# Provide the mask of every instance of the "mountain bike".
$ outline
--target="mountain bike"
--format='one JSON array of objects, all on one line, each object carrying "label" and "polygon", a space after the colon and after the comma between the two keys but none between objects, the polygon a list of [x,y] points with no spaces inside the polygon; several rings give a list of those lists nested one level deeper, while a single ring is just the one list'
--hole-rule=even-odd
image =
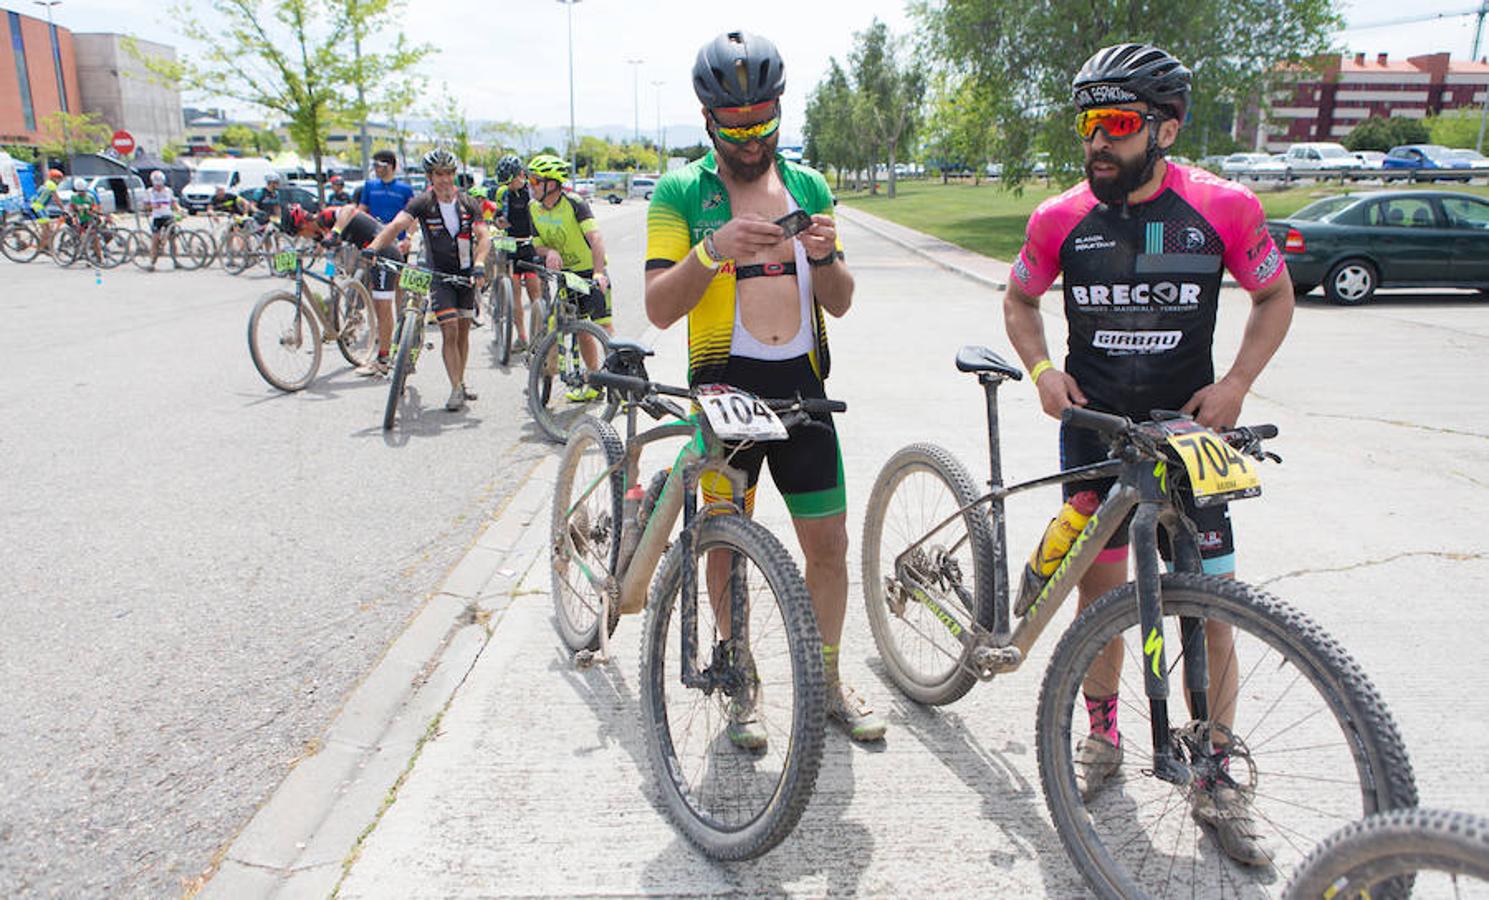
[{"label": "mountain bike", "polygon": [[[196,270],[208,264],[213,257],[213,248],[210,237],[206,234],[181,227],[182,217],[178,216],[166,227],[160,255],[168,256],[176,267],[186,270]],[[151,269],[155,264],[151,257],[154,233],[152,229],[136,233],[130,258],[140,269]]]},{"label": "mountain bike", "polygon": [[120,229],[109,215],[96,215],[83,225],[69,220],[56,228],[53,234],[50,251],[54,261],[60,266],[69,267],[79,261],[97,269],[112,269],[123,263],[132,251],[132,241],[128,232]]},{"label": "mountain bike", "polygon": [[[435,279],[459,286],[474,286],[474,279],[470,277],[441,273],[417,266],[382,257],[372,257],[373,264],[399,270],[399,286],[403,289],[405,301],[403,318],[396,325],[393,337],[393,363],[389,373],[389,391],[382,422],[383,431],[391,430],[395,424],[398,407],[402,401],[408,377],[415,371],[419,355],[426,346],[424,337],[430,301],[430,291]],[[370,252],[363,250],[363,258]]]},{"label": "mountain bike", "polygon": [[[1143,423],[1079,408],[1065,411],[1066,424],[1099,432],[1111,448],[1109,459],[1005,487],[1002,477],[996,395],[998,384],[1023,374],[983,347],[964,347],[956,358],[958,370],[976,374],[986,394],[991,488],[980,495],[965,467],[946,450],[927,442],[902,448],[884,465],[871,491],[864,525],[862,577],[870,625],[888,676],[907,697],[924,704],[951,704],[978,682],[1018,670],[1064,601],[1132,512],[1130,535],[1137,580],[1101,597],[1077,616],[1054,650],[1041,688],[1035,732],[1040,776],[1050,814],[1063,844],[1093,891],[1103,897],[1175,896],[1223,882],[1233,894],[1269,893],[1325,833],[1364,814],[1416,805],[1412,768],[1394,722],[1375,689],[1341,645],[1289,605],[1239,581],[1202,574],[1197,530],[1181,510],[1184,495],[1204,506],[1259,494],[1258,460],[1279,458],[1260,449],[1275,426],[1240,428],[1218,435],[1173,412]],[[1114,476],[1115,483],[1041,590],[1010,612],[1004,501],[1028,489]],[[1120,779],[1084,802],[1076,785],[1074,756],[1088,720],[1082,685],[1112,641],[1124,660],[1116,694],[1127,725]],[[1219,784],[1248,796],[1254,816],[1279,844],[1269,865],[1245,868],[1226,859],[1184,807],[1209,798],[1197,792]],[[1158,526],[1167,534],[1175,571],[1161,572]],[[1210,684],[1237,701],[1211,704]]]},{"label": "mountain bike", "polygon": [[[584,415],[574,423],[560,463],[552,509],[551,568],[558,631],[581,666],[608,659],[609,640],[620,615],[647,611],[641,646],[641,712],[652,773],[670,815],[688,838],[711,858],[750,859],[771,850],[792,831],[812,793],[822,752],[826,702],[820,638],[806,586],[790,555],[769,531],[743,514],[746,476],[730,464],[734,452],[755,441],[784,439],[792,428],[823,427],[812,418],[845,410],[844,404],[820,399],[765,400],[726,386],[670,387],[648,381],[643,360],[651,352],[632,342],[615,341],[603,369],[587,374],[588,382],[626,400],[625,443],[608,422]],[[769,734],[764,746],[752,751],[734,746],[726,733],[732,704],[752,705]],[[643,492],[638,468],[641,451],[653,442],[675,437],[687,439],[671,468],[655,474]],[[699,507],[699,484],[707,476],[712,493],[728,490],[730,499]],[[638,412],[666,422],[637,435]],[[712,585],[707,602],[699,602],[700,571]],[[691,413],[668,398],[689,399],[702,411]],[[674,542],[667,542],[680,513],[683,522]]]},{"label": "mountain bike", "polygon": [[219,254],[225,270],[234,275],[240,275],[260,262],[273,260],[281,252],[292,249],[292,240],[272,223],[260,225],[252,216],[240,220],[235,216],[235,226],[229,232],[219,248]]},{"label": "mountain bike", "polygon": [[[345,360],[354,367],[367,364],[376,353],[376,332],[373,321],[370,295],[360,281],[339,273],[329,264],[322,275],[306,268],[302,254],[290,249],[277,254],[271,263],[275,272],[293,279],[293,290],[280,289],[267,293],[253,306],[248,325],[248,345],[253,362],[260,375],[272,386],[287,393],[302,390],[316,377],[321,361],[323,343],[336,342]],[[328,295],[324,299],[307,285],[307,280],[327,285]]]},{"label": "mountain bike", "polygon": [[[592,291],[592,282],[572,272],[549,269],[539,264],[519,261],[517,267],[537,272],[543,280],[554,285],[551,293],[545,290],[541,328],[530,332],[529,377],[527,399],[529,410],[540,430],[550,441],[564,443],[570,425],[586,414],[608,421],[614,417],[619,406],[617,398],[602,390],[596,396],[576,400],[588,386],[585,381],[586,369],[580,350],[582,336],[588,336],[596,342],[602,359],[608,354],[612,339],[601,327],[579,317],[579,305]],[[555,391],[569,396],[554,396]]]},{"label": "mountain bike", "polygon": [[[14,213],[6,211],[0,224],[0,253],[15,263],[29,263],[40,253],[49,251],[47,244],[42,238],[39,226],[50,220],[38,217],[28,209],[23,213]],[[60,223],[60,217],[52,215],[51,220]]]},{"label": "mountain bike", "polygon": [[1351,900],[1410,895],[1417,897],[1489,898],[1489,818],[1458,812],[1417,808],[1396,810],[1371,816],[1338,830],[1308,856],[1293,875],[1285,896],[1293,900]]}]

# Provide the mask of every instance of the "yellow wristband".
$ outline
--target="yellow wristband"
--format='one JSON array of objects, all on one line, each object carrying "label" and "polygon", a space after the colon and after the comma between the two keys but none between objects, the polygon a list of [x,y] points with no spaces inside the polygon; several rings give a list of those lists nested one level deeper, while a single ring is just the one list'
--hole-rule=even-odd
[{"label": "yellow wristband", "polygon": [[1029,373],[1032,383],[1036,384],[1040,376],[1046,371],[1055,368],[1048,358],[1047,358],[1038,362],[1031,368]]},{"label": "yellow wristband", "polygon": [[699,241],[694,248],[694,253],[700,263],[709,269],[717,271],[720,267],[721,263],[710,256],[706,250],[704,241]]}]

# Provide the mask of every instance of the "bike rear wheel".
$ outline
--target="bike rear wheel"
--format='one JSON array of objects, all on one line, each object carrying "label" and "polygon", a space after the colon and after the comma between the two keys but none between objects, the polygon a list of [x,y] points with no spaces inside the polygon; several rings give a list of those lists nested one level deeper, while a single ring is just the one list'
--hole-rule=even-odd
[{"label": "bike rear wheel", "polygon": [[71,227],[62,227],[55,232],[52,239],[51,253],[54,263],[64,268],[73,265],[80,257],[82,250],[82,241],[79,232]]},{"label": "bike rear wheel", "polygon": [[389,391],[385,407],[382,425],[384,431],[391,430],[395,424],[399,405],[402,401],[407,380],[413,369],[423,342],[423,310],[419,308],[406,309],[399,331],[394,362],[389,374]]},{"label": "bike rear wheel", "polygon": [[29,263],[41,252],[40,236],[28,222],[13,222],[0,231],[0,253],[15,263]]},{"label": "bike rear wheel", "polygon": [[248,327],[248,343],[253,362],[262,377],[272,386],[285,392],[296,392],[308,386],[318,372],[322,354],[319,328],[314,314],[299,301],[295,294],[283,290],[266,294],[257,302],[250,316]]},{"label": "bike rear wheel", "polygon": [[1352,900],[1384,896],[1381,887],[1396,888],[1405,878],[1413,878],[1413,897],[1489,898],[1489,819],[1461,812],[1415,808],[1392,810],[1349,825],[1332,835],[1299,866],[1288,886],[1286,896],[1292,900]]},{"label": "bike rear wheel", "polygon": [[608,355],[610,338],[603,329],[587,321],[571,320],[561,324],[538,343],[531,358],[527,399],[529,410],[543,435],[552,442],[563,443],[566,439],[568,430],[581,416],[589,415],[607,422],[614,417],[619,405],[619,398],[610,391],[600,391],[593,400],[570,400],[568,392],[584,389],[584,365],[579,350],[580,335],[586,335],[597,341],[601,360]]},{"label": "bike rear wheel", "polygon": [[227,235],[220,247],[219,253],[224,269],[232,275],[241,275],[256,261],[257,257],[249,239],[241,231],[234,231]]},{"label": "bike rear wheel", "polygon": [[[586,417],[577,421],[569,434],[555,484],[551,520],[552,591],[559,634],[570,651],[595,650],[600,646],[599,623],[603,608],[602,583],[617,574],[624,476],[619,466],[606,477],[605,471],[621,461],[623,444],[611,424]],[[611,604],[606,633],[613,633],[620,614],[616,597]]]},{"label": "bike rear wheel", "polygon": [[502,367],[509,366],[514,326],[511,280],[498,270],[490,290],[490,301],[496,361]]},{"label": "bike rear wheel", "polygon": [[178,228],[169,243],[169,247],[173,261],[177,267],[188,270],[200,269],[208,263],[211,255],[211,248],[206,238],[200,233]]},{"label": "bike rear wheel", "polygon": [[333,301],[336,305],[337,342],[343,358],[354,367],[361,367],[371,362],[376,353],[376,333],[370,294],[359,280],[342,276],[335,279],[333,291]]},{"label": "bike rear wheel", "polygon": [[[1251,814],[1271,845],[1271,862],[1261,866],[1239,866],[1221,853],[1208,826],[1201,826],[1188,807],[1199,797],[1193,784],[1177,785],[1153,776],[1152,729],[1142,669],[1159,666],[1154,637],[1141,635],[1135,589],[1130,583],[1099,598],[1068,628],[1051,657],[1039,700],[1037,748],[1041,779],[1052,819],[1064,846],[1094,892],[1103,897],[1179,896],[1225,884],[1234,896],[1272,895],[1316,844],[1343,824],[1374,812],[1416,805],[1414,774],[1394,722],[1371,683],[1345,650],[1307,617],[1257,589],[1233,580],[1194,574],[1166,574],[1161,582],[1165,632],[1161,648],[1168,664],[1170,745],[1192,773],[1215,775],[1214,763],[1200,758],[1195,745],[1213,735],[1229,744],[1227,778],[1250,803]],[[1110,640],[1119,640],[1124,660],[1118,685],[1126,779],[1107,784],[1086,803],[1078,791],[1073,762],[1078,740],[1088,733],[1082,681]],[[1209,650],[1211,684],[1234,678],[1237,701],[1230,709],[1212,709],[1210,721],[1190,721],[1183,683],[1186,651],[1218,640],[1203,621],[1230,625],[1234,655]],[[1192,621],[1191,641],[1185,639],[1184,619]]]},{"label": "bike rear wheel", "polygon": [[101,269],[113,269],[120,265],[132,255],[132,239],[128,231],[110,228],[96,230],[85,239],[84,248],[88,262]]},{"label": "bike rear wheel", "polygon": [[993,540],[985,505],[968,510],[943,528],[908,558],[905,571],[928,589],[923,594],[911,588],[895,570],[895,559],[942,522],[979,497],[970,475],[951,453],[933,444],[915,444],[899,450],[882,468],[869,495],[862,542],[862,581],[869,625],[889,677],[904,694],[919,703],[943,705],[961,698],[978,681],[969,663],[970,651],[957,637],[971,631],[974,623],[988,629],[993,626]]},{"label": "bike rear wheel", "polygon": [[[697,527],[692,560],[684,560],[682,541],[675,542],[663,560],[652,587],[641,647],[641,710],[652,776],[670,815],[685,835],[710,857],[729,860],[753,859],[769,851],[792,832],[811,796],[818,772],[824,739],[825,693],[820,637],[805,584],[786,550],[764,527],[739,515],[705,516]],[[733,554],[748,594],[746,641],[726,651],[714,607],[704,586],[707,558],[712,550]],[[682,657],[683,625],[679,601],[684,562],[695,564],[698,580],[697,667],[722,676],[726,685],[709,693],[682,684],[679,662]],[[751,697],[768,738],[763,748],[748,750],[733,746],[727,734],[730,702]],[[721,608],[728,609],[727,589],[721,591]]]}]

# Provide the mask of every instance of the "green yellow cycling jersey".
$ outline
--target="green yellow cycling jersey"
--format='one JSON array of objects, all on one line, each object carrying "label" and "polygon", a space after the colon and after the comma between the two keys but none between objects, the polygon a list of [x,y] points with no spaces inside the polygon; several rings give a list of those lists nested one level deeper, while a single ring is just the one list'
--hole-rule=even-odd
[{"label": "green yellow cycling jersey", "polygon": [[552,209],[548,209],[535,200],[528,207],[536,232],[534,243],[539,246],[557,251],[561,256],[563,269],[578,272],[590,272],[595,268],[593,253],[586,236],[598,227],[588,204],[576,194],[566,191]]},{"label": "green yellow cycling jersey", "polygon": [[73,212],[78,218],[79,222],[85,224],[89,222],[97,211],[97,202],[93,196],[85,191],[77,191],[72,194],[69,201]]},{"label": "green yellow cycling jersey", "polygon": [[[646,269],[667,268],[679,262],[707,235],[718,230],[732,218],[728,193],[719,175],[713,150],[701,159],[665,175],[656,183],[648,212]],[[736,280],[732,262],[722,264],[699,301],[688,314],[689,384],[720,381],[730,356],[735,323]],[[831,191],[825,179],[813,169],[789,162],[777,155],[776,167],[785,187],[800,208],[810,214],[832,215],[833,207]],[[824,380],[829,373],[830,362],[823,310],[814,300],[814,349],[809,353],[814,372]],[[843,253],[840,240],[836,252]]]}]

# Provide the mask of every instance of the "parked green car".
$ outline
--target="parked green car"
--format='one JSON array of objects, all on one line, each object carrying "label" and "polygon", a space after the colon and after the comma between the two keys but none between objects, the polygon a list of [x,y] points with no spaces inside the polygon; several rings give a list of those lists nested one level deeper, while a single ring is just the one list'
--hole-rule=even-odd
[{"label": "parked green car", "polygon": [[1266,226],[1281,250],[1299,296],[1321,285],[1329,301],[1350,306],[1368,301],[1378,288],[1467,288],[1489,293],[1489,200],[1470,193],[1446,191],[1374,191],[1339,195],[1318,200],[1285,219],[1269,220]]}]

